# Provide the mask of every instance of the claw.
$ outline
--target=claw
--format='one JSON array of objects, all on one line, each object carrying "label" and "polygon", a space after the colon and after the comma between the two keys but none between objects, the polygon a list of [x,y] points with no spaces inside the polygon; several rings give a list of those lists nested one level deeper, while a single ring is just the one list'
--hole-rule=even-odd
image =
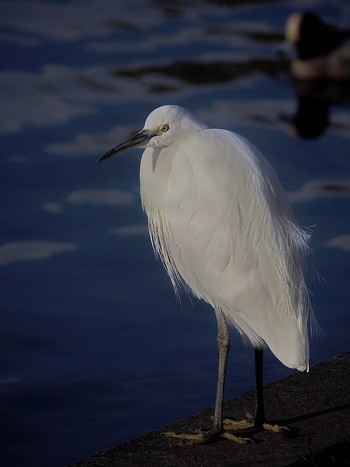
[{"label": "claw", "polygon": [[231,433],[224,431],[220,436],[233,442],[240,444],[254,443],[254,441],[250,438],[245,438],[238,436],[236,436]]},{"label": "claw", "polygon": [[287,427],[285,426],[281,426],[277,424],[273,425],[268,423],[264,423],[263,426],[264,430],[269,431],[276,433],[288,432],[292,431]]}]

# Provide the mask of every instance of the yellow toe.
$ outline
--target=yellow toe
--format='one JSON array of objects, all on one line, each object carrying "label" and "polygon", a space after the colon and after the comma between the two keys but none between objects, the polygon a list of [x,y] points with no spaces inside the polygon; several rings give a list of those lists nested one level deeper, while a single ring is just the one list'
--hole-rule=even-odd
[{"label": "yellow toe", "polygon": [[247,440],[241,437],[233,435],[232,433],[229,433],[225,431],[221,434],[221,438],[222,437],[236,443],[241,444],[247,444]]},{"label": "yellow toe", "polygon": [[237,431],[252,428],[254,427],[254,424],[249,420],[244,420],[246,419],[240,420],[224,419],[223,422],[223,426],[225,431]]}]

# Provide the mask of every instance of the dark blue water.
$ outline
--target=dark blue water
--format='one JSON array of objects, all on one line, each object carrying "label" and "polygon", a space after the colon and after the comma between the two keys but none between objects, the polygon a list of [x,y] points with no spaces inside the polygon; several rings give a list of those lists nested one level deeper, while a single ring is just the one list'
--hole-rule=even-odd
[{"label": "dark blue water", "polygon": [[[184,295],[179,305],[160,262],[155,260],[146,231],[146,219],[140,207],[138,173],[140,153],[137,149],[96,167],[94,159],[141,127],[152,109],[166,103],[181,104],[211,126],[237,130],[256,144],[275,167],[290,197],[299,222],[314,229],[312,241],[314,277],[312,284],[314,310],[326,334],[311,344],[312,364],[349,349],[349,270],[350,224],[349,213],[350,123],[349,94],[323,87],[317,97],[332,93],[328,124],[312,139],[299,139],[291,129],[299,106],[296,94],[308,92],[294,87],[285,61],[277,54],[286,17],[296,8],[308,7],[340,25],[350,18],[349,1],[217,2],[118,1],[61,1],[1,1],[0,14],[1,204],[2,208],[0,248],[1,300],[0,356],[1,440],[0,464],[15,466],[59,466],[213,405],[216,380],[216,323],[210,308]],[[234,330],[226,395],[232,397],[253,388],[253,351],[244,347]],[[291,372],[268,353],[266,363],[266,381],[271,381]]]}]

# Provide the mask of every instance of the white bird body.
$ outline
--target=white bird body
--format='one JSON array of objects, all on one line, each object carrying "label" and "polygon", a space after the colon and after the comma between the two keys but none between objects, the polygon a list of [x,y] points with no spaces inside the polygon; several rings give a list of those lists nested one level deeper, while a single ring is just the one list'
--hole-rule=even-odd
[{"label": "white bird body", "polygon": [[[151,239],[155,252],[160,256],[177,293],[180,284],[190,288],[195,295],[210,304],[214,309],[218,327],[217,341],[219,353],[217,388],[212,428],[203,433],[194,435],[167,433],[169,437],[180,438],[193,444],[206,442],[220,435],[241,443],[246,441],[227,432],[223,417],[225,379],[230,341],[227,323],[233,324],[245,339],[255,347],[256,403],[254,423],[244,421],[245,426],[266,427],[273,431],[279,431],[279,426],[266,424],[263,391],[263,347],[265,343],[285,366],[303,371],[309,369],[308,325],[311,311],[304,275],[304,261],[308,248],[308,234],[297,225],[285,193],[273,169],[257,148],[242,137],[226,130],[210,129],[181,107],[167,105],[154,110],[147,118],[143,130],[104,154],[98,162],[135,146],[146,148],[141,159],[140,178],[142,205],[147,214]],[[240,421],[237,429],[243,429]]]},{"label": "white bird body", "polygon": [[310,308],[307,289],[304,278],[304,258],[307,248],[308,235],[296,223],[284,191],[272,167],[258,150],[241,136],[225,130],[209,129],[186,111],[176,106],[164,106],[152,112],[146,121],[145,128],[150,129],[166,124],[170,131],[150,140],[142,156],[140,174],[142,204],[148,216],[150,232],[154,248],[161,258],[176,290],[179,283],[187,284],[194,294],[222,312],[229,323],[233,324],[254,347],[260,347],[266,343],[277,358],[286,366],[303,371],[309,368],[308,320]]}]

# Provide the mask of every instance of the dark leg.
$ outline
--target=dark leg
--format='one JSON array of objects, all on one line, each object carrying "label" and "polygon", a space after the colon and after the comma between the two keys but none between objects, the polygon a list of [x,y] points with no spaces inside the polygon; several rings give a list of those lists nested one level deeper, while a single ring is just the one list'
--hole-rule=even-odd
[{"label": "dark leg", "polygon": [[[256,387],[256,406],[255,417],[246,412],[246,419],[237,421],[228,419],[224,419],[224,432],[222,436],[232,440],[234,435],[229,435],[227,432],[232,430],[237,432],[255,427],[267,429],[275,432],[275,428],[265,423],[264,401],[263,392],[263,350],[257,348],[255,351],[255,365]],[[253,441],[248,438],[244,438],[234,437],[236,442],[242,442]]]},{"label": "dark leg", "polygon": [[263,349],[255,348],[255,361],[256,383],[256,411],[254,421],[254,426],[257,427],[262,428],[265,430],[277,433],[282,432],[286,432],[290,431],[287,427],[281,426],[277,424],[266,423],[264,406],[263,383]]},{"label": "dark leg", "polygon": [[255,348],[255,365],[256,387],[256,409],[254,423],[255,427],[260,427],[266,422],[265,415],[264,405],[263,384],[263,349]]}]

